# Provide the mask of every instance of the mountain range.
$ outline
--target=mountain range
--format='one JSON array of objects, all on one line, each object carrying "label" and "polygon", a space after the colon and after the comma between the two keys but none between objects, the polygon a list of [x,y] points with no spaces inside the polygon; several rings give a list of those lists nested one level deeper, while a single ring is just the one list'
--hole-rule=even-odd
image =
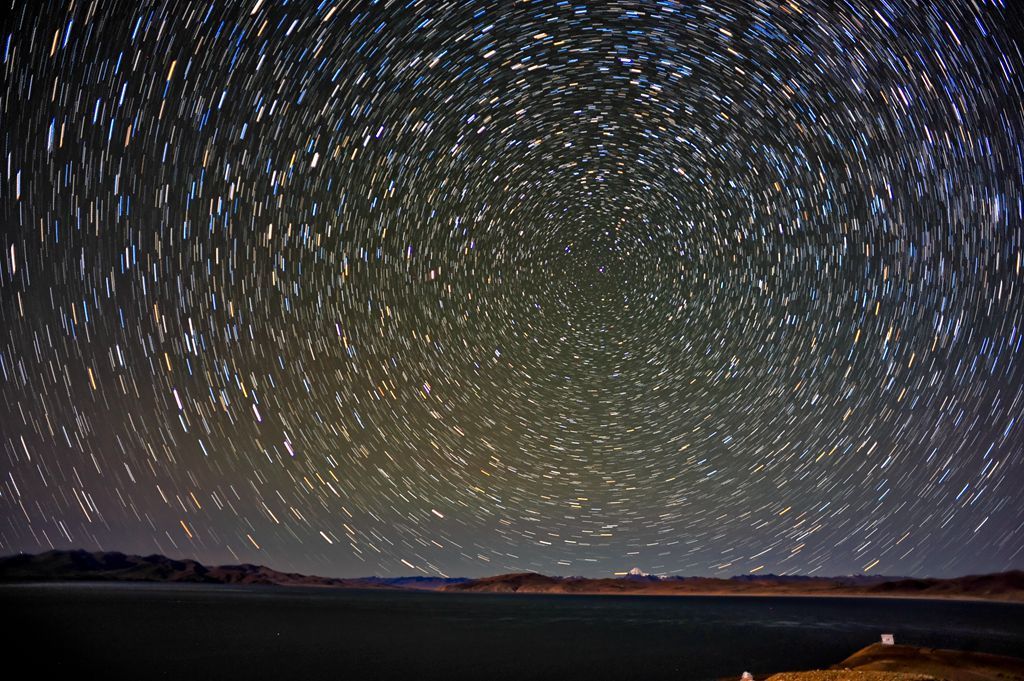
[{"label": "mountain range", "polygon": [[88,581],[148,582],[335,587],[336,588],[432,590],[469,580],[435,577],[399,577],[333,578],[281,572],[264,566],[248,564],[216,566],[206,566],[192,559],[179,560],[156,554],[146,556],[128,555],[118,552],[88,552],[84,550],[56,550],[38,554],[21,554],[0,558],[0,582]]},{"label": "mountain range", "polygon": [[476,579],[417,576],[397,577],[334,578],[282,572],[263,566],[249,564],[208,566],[191,559],[173,559],[157,554],[142,556],[113,552],[88,552],[84,550],[56,550],[38,554],[21,554],[0,558],[0,582],[95,581],[300,586],[363,589],[421,590],[467,593],[621,594],[626,595],[756,595],[875,596],[945,598],[970,598],[1024,602],[1024,570],[946,579],[873,576],[820,577],[784,575],[742,575],[730,578],[692,577],[659,577],[640,573],[612,578],[558,577],[529,572],[505,574]]},{"label": "mountain range", "polygon": [[874,576],[818,577],[807,576],[743,575],[730,578],[690,577],[673,577],[661,578],[652,576],[593,579],[581,577],[554,577],[533,573],[514,573],[466,581],[443,586],[442,590],[450,592],[659,595],[752,595],[873,596],[947,598],[973,598],[1024,602],[1024,571],[1016,571],[945,579]]}]

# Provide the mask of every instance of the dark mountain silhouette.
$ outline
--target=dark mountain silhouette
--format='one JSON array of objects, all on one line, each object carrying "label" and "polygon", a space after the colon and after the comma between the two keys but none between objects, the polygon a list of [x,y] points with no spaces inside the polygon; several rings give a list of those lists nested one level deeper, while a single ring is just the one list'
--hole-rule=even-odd
[{"label": "dark mountain silhouette", "polygon": [[1013,600],[1024,600],[1024,571],[1016,570],[1007,572],[982,575],[973,575],[948,579],[903,579],[884,582],[871,587],[870,592],[881,594],[897,593],[930,596],[946,596],[969,595],[974,597]]},{"label": "dark mountain silhouette", "polygon": [[0,558],[0,582],[81,581],[127,581],[257,585],[311,586],[347,588],[376,588],[433,590],[462,580],[430,577],[366,578],[340,579],[281,572],[264,566],[248,564],[209,567],[190,559],[177,560],[156,554],[146,556],[128,555],[117,552],[89,552],[82,550],[59,551],[55,550],[36,555],[22,554]]}]

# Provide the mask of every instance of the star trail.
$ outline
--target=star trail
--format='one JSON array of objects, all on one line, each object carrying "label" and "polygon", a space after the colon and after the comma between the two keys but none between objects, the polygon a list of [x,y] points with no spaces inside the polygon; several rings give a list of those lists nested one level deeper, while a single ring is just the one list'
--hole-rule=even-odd
[{"label": "star trail", "polygon": [[430,574],[475,576],[520,570],[600,577],[635,566],[664,575],[763,573],[954,575],[1024,567],[1024,188],[1024,67],[1021,13],[1009,0],[942,2],[883,0],[562,1],[67,2],[7,0],[0,21],[0,553],[76,547],[253,563],[323,575]]}]

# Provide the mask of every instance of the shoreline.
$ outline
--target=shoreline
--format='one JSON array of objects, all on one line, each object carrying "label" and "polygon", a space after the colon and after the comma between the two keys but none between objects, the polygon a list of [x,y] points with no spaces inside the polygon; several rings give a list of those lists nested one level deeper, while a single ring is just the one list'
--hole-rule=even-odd
[{"label": "shoreline", "polygon": [[734,593],[730,592],[718,593],[709,592],[703,593],[655,593],[633,592],[553,592],[531,591],[449,591],[437,590],[443,593],[451,593],[501,595],[599,596],[675,597],[679,598],[696,597],[745,597],[768,598],[840,598],[886,600],[913,600],[1000,603],[1015,605],[1024,605],[1024,601],[1010,598],[990,598],[975,596],[895,594],[827,593],[770,593],[766,592],[750,593]]},{"label": "shoreline", "polygon": [[768,591],[746,592],[686,592],[682,593],[635,591],[542,591],[526,590],[506,591],[414,588],[387,586],[376,587],[364,586],[338,586],[326,584],[238,583],[117,579],[113,580],[95,579],[28,579],[0,581],[0,587],[77,586],[99,585],[103,586],[134,585],[202,587],[227,587],[233,591],[243,591],[252,587],[274,589],[278,588],[307,590],[405,593],[431,593],[445,595],[534,596],[547,596],[570,597],[579,596],[596,597],[697,598],[728,597],[773,598],[813,598],[935,601],[995,603],[1024,606],[1024,599],[962,595],[947,595],[852,593],[783,592],[777,593]]}]

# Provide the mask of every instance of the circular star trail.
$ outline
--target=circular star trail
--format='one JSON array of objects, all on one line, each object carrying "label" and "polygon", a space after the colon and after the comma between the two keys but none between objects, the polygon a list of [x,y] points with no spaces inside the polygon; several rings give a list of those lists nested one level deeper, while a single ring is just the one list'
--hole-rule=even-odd
[{"label": "circular star trail", "polygon": [[0,549],[11,552],[75,546],[256,563],[320,574],[489,574],[518,570],[597,576],[638,566],[659,574],[795,573],[952,575],[1024,566],[1024,291],[1024,68],[1019,12],[1002,0],[949,3],[851,0],[540,2],[28,2],[12,1],[0,22],[0,452]]}]

